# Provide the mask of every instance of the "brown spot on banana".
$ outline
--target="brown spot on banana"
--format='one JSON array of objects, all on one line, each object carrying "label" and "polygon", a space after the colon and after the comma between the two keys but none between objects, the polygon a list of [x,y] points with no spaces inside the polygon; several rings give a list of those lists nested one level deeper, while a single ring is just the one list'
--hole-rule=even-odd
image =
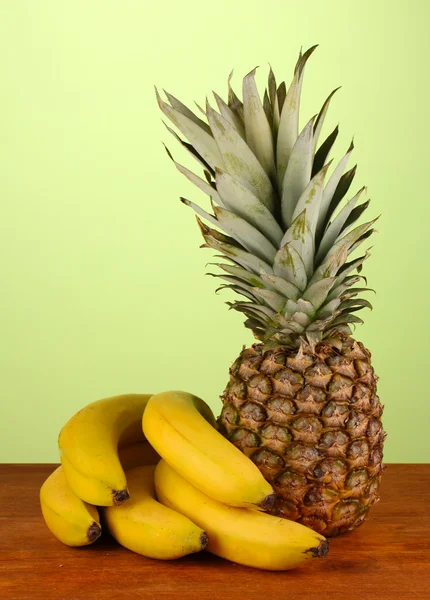
[{"label": "brown spot on banana", "polygon": [[94,542],[100,537],[101,533],[101,527],[95,522],[93,522],[89,527],[87,531],[87,537],[90,543]]},{"label": "brown spot on banana", "polygon": [[122,503],[130,498],[130,496],[127,489],[116,491],[118,490],[112,490],[113,498],[113,502],[115,506],[122,504]]},{"label": "brown spot on banana", "polygon": [[277,496],[274,493],[267,495],[263,500],[258,506],[262,508],[264,512],[265,511],[269,511],[273,508],[276,497]]},{"label": "brown spot on banana", "polygon": [[199,539],[201,550],[205,550],[207,548],[209,541],[209,540],[208,536],[206,532],[202,532],[200,535]]},{"label": "brown spot on banana", "polygon": [[309,549],[304,552],[307,553],[309,552],[312,553],[312,558],[323,558],[328,554],[329,548],[329,541],[325,539],[321,539],[317,547],[309,548]]}]

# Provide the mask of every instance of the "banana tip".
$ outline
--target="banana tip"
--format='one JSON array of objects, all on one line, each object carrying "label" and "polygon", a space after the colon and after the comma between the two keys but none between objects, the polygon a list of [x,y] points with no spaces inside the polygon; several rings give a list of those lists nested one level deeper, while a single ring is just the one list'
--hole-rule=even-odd
[{"label": "banana tip", "polygon": [[206,532],[202,532],[200,535],[199,539],[201,550],[205,550],[207,548],[209,540],[208,536]]},{"label": "banana tip", "polygon": [[130,498],[127,488],[122,490],[118,490],[120,491],[114,490],[112,491],[113,495],[113,504],[116,506],[122,504],[122,503]]},{"label": "banana tip", "polygon": [[308,552],[312,553],[312,557],[315,558],[323,558],[328,554],[329,548],[329,541],[325,539],[321,539],[317,547],[310,548],[305,552]]},{"label": "banana tip", "polygon": [[101,533],[101,528],[99,524],[95,522],[93,522],[89,527],[87,531],[87,537],[90,543],[94,542],[100,537]]},{"label": "banana tip", "polygon": [[273,508],[276,496],[275,493],[270,493],[272,494],[267,495],[263,500],[258,506],[262,508],[264,512],[265,511],[269,511]]}]

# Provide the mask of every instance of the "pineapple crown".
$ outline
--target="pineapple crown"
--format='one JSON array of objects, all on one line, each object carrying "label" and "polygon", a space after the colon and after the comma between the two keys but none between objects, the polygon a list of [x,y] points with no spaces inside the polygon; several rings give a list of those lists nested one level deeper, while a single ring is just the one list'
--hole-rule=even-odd
[{"label": "pineapple crown", "polygon": [[224,262],[215,264],[222,272],[209,274],[228,282],[217,289],[229,288],[244,298],[226,304],[246,315],[245,325],[266,348],[281,346],[296,348],[304,341],[313,345],[325,339],[351,334],[351,325],[364,322],[354,313],[372,304],[360,296],[370,288],[355,286],[363,277],[359,274],[370,251],[355,259],[347,259],[373,232],[373,220],[351,228],[369,206],[369,201],[358,203],[365,187],[341,205],[354,179],[356,166],[345,172],[353,147],[352,143],[327,180],[328,158],[338,134],[338,127],[319,145],[319,137],[334,91],[330,94],[319,112],[299,131],[300,98],[305,66],[316,45],[299,55],[289,89],[283,81],[278,87],[271,67],[262,102],[256,85],[254,68],[243,80],[243,102],[231,88],[232,72],[228,79],[228,103],[214,92],[219,113],[206,100],[206,111],[196,105],[206,118],[202,119],[169,93],[165,92],[170,104],[163,101],[156,89],[157,100],[162,111],[186,138],[188,143],[166,124],[167,129],[191,154],[203,169],[204,179],[175,161],[170,151],[166,149],[179,171],[210,197],[211,213],[182,197],[182,202],[194,209],[205,242],[202,247],[214,249]]}]

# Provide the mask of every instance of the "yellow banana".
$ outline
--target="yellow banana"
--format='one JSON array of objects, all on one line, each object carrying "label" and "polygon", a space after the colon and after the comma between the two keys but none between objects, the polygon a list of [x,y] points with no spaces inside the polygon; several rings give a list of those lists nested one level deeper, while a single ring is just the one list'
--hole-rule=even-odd
[{"label": "yellow banana", "polygon": [[140,466],[127,471],[127,479],[131,496],[129,501],[120,506],[107,507],[103,509],[106,523],[111,534],[121,545],[135,552],[151,558],[167,560],[175,559],[204,549],[207,544],[207,536],[204,531],[183,515],[159,503],[155,498],[155,492],[153,479],[155,466]]},{"label": "yellow banana", "polygon": [[157,394],[151,397],[144,412],[142,421],[143,431],[147,439],[162,458],[197,488],[212,498],[229,505],[267,509],[272,505],[274,497],[272,488],[264,478],[257,466],[244,454],[220,434],[215,428],[215,422],[212,412],[203,400],[188,393],[177,391],[172,391]]},{"label": "yellow banana", "polygon": [[[99,400],[88,405],[82,409],[69,420],[60,432],[58,443],[60,449],[61,461],[68,483],[75,494],[84,501],[97,506],[108,506],[122,503],[129,498],[125,473],[118,454],[118,444],[134,441],[141,426],[142,415],[151,394],[126,394]],[[144,435],[140,434],[142,440]]]},{"label": "yellow banana", "polygon": [[284,570],[293,568],[314,557],[324,557],[328,551],[328,542],[324,537],[301,524],[253,510],[227,506],[205,495],[182,477],[162,459],[155,468],[155,486],[158,499],[164,504],[188,517],[207,532],[209,540],[207,549],[212,553],[240,564],[270,570]]},{"label": "yellow banana", "polygon": [[40,501],[43,516],[49,529],[60,541],[69,546],[81,546],[93,543],[101,535],[101,528],[97,509],[81,500],[73,493],[68,484],[62,467],[58,467],[45,481],[40,490]]},{"label": "yellow banana", "polygon": [[[71,546],[80,546],[92,543],[100,536],[101,530],[98,511],[95,507],[79,499],[73,492],[67,482],[63,467],[61,465],[50,475],[41,488],[40,497],[42,512],[46,523],[51,532],[62,542]],[[119,446],[118,453],[122,467],[126,470],[139,465],[155,465],[160,458],[148,442],[137,442],[123,446]]]}]

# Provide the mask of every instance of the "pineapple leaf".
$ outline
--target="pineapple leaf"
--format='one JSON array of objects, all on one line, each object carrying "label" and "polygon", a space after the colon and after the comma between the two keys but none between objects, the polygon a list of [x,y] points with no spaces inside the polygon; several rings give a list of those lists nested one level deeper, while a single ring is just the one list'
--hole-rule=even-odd
[{"label": "pineapple leaf", "polygon": [[309,226],[309,221],[307,215],[307,209],[304,209],[301,213],[296,216],[290,228],[288,228],[281,242],[281,246],[288,244],[297,251],[301,258],[305,267],[307,276],[311,277],[313,272],[314,254],[314,238],[311,230]]},{"label": "pineapple leaf", "polygon": [[354,315],[348,313],[344,313],[339,316],[331,322],[332,327],[335,327],[339,325],[352,323],[363,324],[364,322],[362,319]]},{"label": "pineapple leaf", "polygon": [[244,125],[243,103],[237,96],[233,90],[231,85],[231,81],[233,74],[233,69],[228,78],[228,105],[234,113],[235,113],[242,123]]},{"label": "pineapple leaf", "polygon": [[218,287],[215,291],[216,294],[220,291],[227,289],[231,289],[232,290],[236,293],[245,297],[253,302],[257,302],[257,298],[248,290],[243,286],[234,284],[223,284]]},{"label": "pineapple leaf", "polygon": [[303,312],[308,315],[312,316],[315,312],[315,308],[313,304],[309,301],[303,298],[299,298],[297,302],[297,308],[299,312]]},{"label": "pineapple leaf", "polygon": [[336,287],[333,287],[327,297],[327,302],[335,298],[342,298],[344,293],[348,290],[354,285],[359,282],[362,276],[354,276],[346,277],[342,283]]},{"label": "pineapple leaf", "polygon": [[263,99],[263,107],[270,127],[273,132],[273,125],[274,127],[272,110],[268,93],[266,88]]},{"label": "pineapple leaf", "polygon": [[163,90],[169,101],[172,107],[185,116],[189,119],[193,121],[200,127],[209,134],[211,134],[210,128],[208,124],[198,117],[186,106],[176,98],[165,90]]},{"label": "pineapple leaf", "polygon": [[318,332],[322,332],[327,330],[329,324],[333,321],[335,317],[331,314],[327,316],[320,319],[320,315],[318,315],[319,318],[313,321],[307,328],[307,333]]},{"label": "pineapple leaf", "polygon": [[375,231],[376,230],[372,228],[360,236],[350,247],[348,251],[348,254],[352,254],[362,243],[364,241],[370,237]]},{"label": "pineapple leaf", "polygon": [[218,232],[207,226],[197,217],[196,217],[207,246],[226,255],[227,258],[233,258],[234,261],[246,269],[252,271],[258,275],[262,269],[270,273],[273,272],[272,267],[267,263],[259,258],[248,252],[240,246],[235,244],[233,240],[220,235]]},{"label": "pineapple leaf", "polygon": [[246,289],[250,288],[248,289],[250,290],[252,286],[248,286],[248,284],[238,277],[230,275],[226,275],[221,273],[211,273],[209,272],[205,274],[212,277],[214,277],[219,278],[230,283],[234,285],[241,285]]},{"label": "pineapple leaf", "polygon": [[249,302],[235,302],[235,307],[239,307],[246,310],[263,319],[266,319],[265,323],[270,323],[271,319],[276,315],[276,312],[272,309],[266,306]]},{"label": "pineapple leaf", "polygon": [[298,323],[301,327],[305,328],[310,324],[311,320],[307,314],[303,312],[298,311],[292,315],[292,321]]},{"label": "pineapple leaf", "polygon": [[345,293],[340,296],[341,300],[344,300],[352,298],[358,295],[359,294],[366,292],[371,292],[376,293],[374,289],[373,288],[363,287],[356,287],[358,288],[351,287],[349,292]]},{"label": "pineapple leaf", "polygon": [[281,329],[282,334],[295,334],[293,335],[301,334],[304,330],[304,326],[297,322],[292,320],[291,320],[286,324],[285,328]]},{"label": "pineapple leaf", "polygon": [[324,166],[332,148],[335,142],[339,132],[339,128],[337,125],[333,131],[321,145],[315,155],[313,163],[312,176],[315,176]]},{"label": "pineapple leaf", "polygon": [[343,334],[348,336],[352,334],[351,328],[346,324],[342,324],[344,325],[338,325],[332,328],[327,329],[326,334],[327,337],[336,339],[336,338],[339,334]]},{"label": "pineapple leaf", "polygon": [[218,207],[214,207],[214,211],[216,219],[219,223],[219,227],[228,233],[250,252],[271,263],[276,255],[276,249],[267,238],[248,222],[229,210]]},{"label": "pineapple leaf", "polygon": [[281,114],[285,101],[287,93],[286,89],[286,85],[284,81],[278,86],[277,93],[277,97],[279,108],[279,110],[280,114]]},{"label": "pineapple leaf", "polygon": [[324,122],[331,100],[334,95],[340,88],[339,87],[332,91],[324,103],[318,115],[315,123],[314,132],[314,137],[313,152],[315,153],[319,138]]},{"label": "pineapple leaf", "polygon": [[283,235],[282,230],[273,216],[266,206],[246,187],[239,181],[226,172],[216,169],[216,186],[220,197],[224,206],[247,221],[262,232],[272,244],[279,247]]},{"label": "pineapple leaf", "polygon": [[301,290],[304,290],[307,284],[307,280],[306,269],[302,259],[297,251],[292,247],[290,243],[287,243],[277,252],[274,259],[273,268],[274,274],[283,278],[292,283]]},{"label": "pineapple leaf", "polygon": [[243,139],[245,139],[245,133],[244,124],[234,111],[229,107],[219,95],[214,92],[213,93],[216,101],[221,114],[236,130]]},{"label": "pineapple leaf", "polygon": [[[230,231],[226,228],[222,227],[222,224],[218,222],[218,221],[214,215],[212,215],[193,202],[182,197],[180,197],[181,202],[187,206],[191,208],[198,214],[211,223],[215,226],[225,231],[225,233],[230,234]],[[233,239],[236,239],[233,235]],[[235,240],[238,241],[240,240]]]},{"label": "pineapple leaf", "polygon": [[[377,218],[358,226],[345,235],[335,244],[334,248],[338,245],[346,245],[350,251],[355,244],[359,240],[361,240],[371,226],[377,221],[379,217],[375,217]],[[331,253],[329,251],[328,255]]]},{"label": "pineapple leaf", "polygon": [[320,310],[318,315],[320,319],[328,319],[333,318],[339,314],[341,314],[336,312],[336,309],[340,306],[341,302],[340,298],[336,298],[323,305]]},{"label": "pineapple leaf", "polygon": [[260,276],[262,280],[268,288],[270,286],[274,289],[278,291],[283,295],[288,298],[296,301],[299,297],[301,292],[299,288],[292,283],[279,276],[261,271]]},{"label": "pineapple leaf", "polygon": [[291,334],[287,332],[278,331],[277,333],[272,334],[268,340],[264,344],[264,349],[275,348],[282,345],[289,347],[297,347],[296,340],[296,336]]},{"label": "pineapple leaf", "polygon": [[261,279],[258,275],[243,268],[238,266],[224,264],[218,263],[212,263],[214,264],[222,269],[226,272],[250,285],[252,287],[264,288],[268,288],[270,286]]},{"label": "pineapple leaf", "polygon": [[359,308],[368,308],[373,311],[373,307],[371,303],[365,299],[361,298],[351,298],[353,299],[346,300],[341,302],[340,307],[341,311],[351,312],[353,308],[355,311]]},{"label": "pineapple leaf", "polygon": [[339,270],[338,275],[334,283],[333,288],[334,289],[344,282],[348,275],[355,270],[359,271],[359,270],[364,262],[370,255],[369,251],[366,251],[365,255],[362,256],[354,260],[344,264]]},{"label": "pineapple leaf", "polygon": [[352,224],[358,220],[366,209],[367,209],[370,203],[370,200],[367,200],[367,201],[353,209],[345,222],[340,232],[344,232],[348,230]]},{"label": "pineapple leaf", "polygon": [[298,201],[292,217],[294,221],[303,210],[306,210],[307,221],[313,240],[314,240],[320,206],[322,200],[325,176],[330,165],[329,162],[322,170],[317,173],[308,184]]},{"label": "pineapple leaf", "polygon": [[318,230],[321,235],[325,228],[326,220],[328,214],[329,208],[337,187],[340,181],[354,147],[352,142],[350,147],[335,169],[330,178],[324,190],[319,214],[318,225]]},{"label": "pineapple leaf", "polygon": [[163,121],[163,123],[167,129],[179,142],[199,163],[204,169],[208,170],[211,174],[215,175],[215,171],[204,159],[196,150],[192,145],[182,140],[178,134]]},{"label": "pineapple leaf", "polygon": [[224,169],[239,180],[242,184],[253,192],[266,206],[269,210],[273,210],[274,192],[271,182],[260,163],[250,148],[228,121],[207,104],[207,113],[209,122],[217,145],[223,157],[225,165]]},{"label": "pineapple leaf", "polygon": [[222,207],[224,206],[223,202],[220,197],[217,191],[208,183],[199,177],[194,173],[182,165],[175,161],[172,155],[166,146],[165,148],[169,156],[172,160],[177,168],[181,173],[187,177],[187,179],[212,198],[215,203]]},{"label": "pineapple leaf", "polygon": [[297,203],[310,181],[312,169],[312,162],[313,126],[314,116],[304,128],[294,144],[285,173],[282,185],[282,195],[281,206],[283,223],[286,227],[290,226]]},{"label": "pineapple leaf", "polygon": [[270,102],[273,109],[275,98],[277,95],[277,87],[275,75],[271,66],[269,64],[268,86]]},{"label": "pineapple leaf", "polygon": [[203,108],[195,101],[196,102],[194,102],[196,106],[202,114],[206,117],[206,114]]},{"label": "pineapple leaf", "polygon": [[317,46],[313,46],[302,56],[300,56],[296,65],[294,77],[286,95],[284,102],[278,102],[282,108],[280,118],[277,141],[277,155],[278,177],[279,188],[281,188],[290,157],[298,136],[299,118],[300,98],[305,65],[308,59]]},{"label": "pineapple leaf", "polygon": [[356,166],[348,171],[342,176],[336,189],[326,215],[323,222],[321,220],[321,228],[317,227],[317,238],[319,242],[324,232],[328,225],[330,219],[336,208],[348,192],[356,173]]},{"label": "pineapple leaf", "polygon": [[293,299],[288,299],[285,306],[285,314],[286,318],[290,319],[292,315],[293,314],[298,311],[298,306],[297,302],[292,300]]},{"label": "pineapple leaf", "polygon": [[[344,230],[345,225],[355,206],[360,196],[365,189],[364,186],[343,208],[335,219],[330,223],[323,236],[316,255],[316,264],[320,264],[320,263],[338,238],[339,234]],[[357,218],[360,216],[360,213]]]},{"label": "pineapple leaf", "polygon": [[[244,322],[245,327],[246,327],[253,330],[255,336],[255,334],[257,334],[263,336],[267,330],[262,327],[261,322],[258,321],[252,318],[247,318]],[[259,338],[256,335],[257,339],[261,339],[263,338]]]},{"label": "pineapple leaf", "polygon": [[348,255],[348,248],[343,246],[333,248],[331,254],[327,256],[321,265],[316,269],[312,278],[310,284],[320,281],[321,279],[335,277],[342,265],[344,265],[347,259]]},{"label": "pineapple leaf", "polygon": [[314,283],[308,287],[305,291],[303,295],[303,299],[307,300],[312,303],[315,309],[319,309],[328,297],[329,292],[333,285],[335,281],[335,277],[326,277]]},{"label": "pineapple leaf", "polygon": [[255,81],[255,76],[256,68],[243,78],[243,99],[246,142],[263,167],[268,176],[274,180],[276,174],[273,143],[272,131],[261,101]]},{"label": "pineapple leaf", "polygon": [[[330,273],[329,276],[333,276],[338,272],[340,267],[345,263],[348,255],[355,249],[355,245],[376,220],[375,219],[357,227],[340,239],[330,250],[327,254],[324,260],[315,272],[316,274],[328,267]],[[334,273],[331,269],[335,269]]]},{"label": "pineapple leaf", "polygon": [[253,309],[254,305],[250,302],[227,302],[231,309],[238,311],[243,313],[254,321],[257,321],[260,325],[260,329],[265,331],[271,326],[271,322],[267,317],[262,315]]},{"label": "pineapple leaf", "polygon": [[265,289],[257,288],[253,288],[252,292],[256,298],[261,300],[270,308],[277,312],[281,312],[284,307],[286,302],[286,298],[274,291]]},{"label": "pineapple leaf", "polygon": [[197,151],[212,168],[218,167],[222,168],[224,165],[224,161],[214,138],[192,120],[163,101],[156,90],[157,98],[159,106],[163,112],[185,136],[191,143]]},{"label": "pineapple leaf", "polygon": [[277,133],[279,128],[280,116],[279,102],[277,90],[276,80],[271,65],[268,78],[268,87],[269,91],[268,96],[271,108],[273,137],[275,141],[277,138]]}]

